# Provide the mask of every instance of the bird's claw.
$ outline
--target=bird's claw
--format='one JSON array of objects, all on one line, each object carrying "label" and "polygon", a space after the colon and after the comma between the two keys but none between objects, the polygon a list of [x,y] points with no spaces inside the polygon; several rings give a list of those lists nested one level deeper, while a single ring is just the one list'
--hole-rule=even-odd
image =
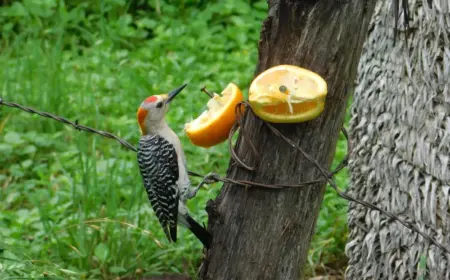
[{"label": "bird's claw", "polygon": [[188,196],[188,199],[191,199],[196,196],[197,193],[200,188],[204,186],[203,185],[207,184],[211,184],[215,183],[219,181],[219,175],[215,173],[208,173],[202,180],[199,185],[190,192]]},{"label": "bird's claw", "polygon": [[210,172],[212,173],[209,173],[203,178],[202,183],[205,184],[212,184],[218,182],[219,176],[218,174],[214,173]]}]

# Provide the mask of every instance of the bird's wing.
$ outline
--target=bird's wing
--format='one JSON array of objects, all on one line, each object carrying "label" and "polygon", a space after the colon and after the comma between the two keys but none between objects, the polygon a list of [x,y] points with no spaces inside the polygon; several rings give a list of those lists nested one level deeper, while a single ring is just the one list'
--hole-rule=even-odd
[{"label": "bird's wing", "polygon": [[138,154],[138,163],[143,180],[144,186],[148,195],[149,200],[168,239],[175,242],[177,238],[177,225],[179,196],[177,182],[179,178],[178,160],[174,146],[161,136],[155,135],[153,136],[142,136],[139,141]]}]

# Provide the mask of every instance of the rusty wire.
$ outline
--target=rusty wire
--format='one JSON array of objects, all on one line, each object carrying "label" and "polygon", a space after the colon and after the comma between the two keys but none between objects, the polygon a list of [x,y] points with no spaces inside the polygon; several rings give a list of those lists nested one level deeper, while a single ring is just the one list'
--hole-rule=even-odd
[{"label": "rusty wire", "polygon": [[[245,113],[247,102],[241,102],[236,105],[235,109],[236,121],[233,125],[229,133],[228,141],[228,145],[231,157],[238,164],[242,167],[250,171],[254,171],[256,168],[256,166],[250,166],[244,163],[237,155],[235,149],[232,144],[232,138],[238,129],[242,127],[243,112],[243,108]],[[245,130],[241,129],[241,139],[247,141],[251,148],[257,163],[260,157],[260,156],[257,150],[251,141],[247,140],[249,139],[248,135]]]},{"label": "rusty wire", "polygon": [[[4,105],[5,106],[19,109],[29,113],[34,114],[55,120],[62,123],[69,125],[78,130],[97,134],[115,140],[125,147],[137,153],[137,148],[136,148],[128,142],[109,132],[98,130],[87,126],[81,125],[77,121],[71,121],[66,118],[38,110],[12,102],[7,102],[0,98],[0,106]],[[267,184],[243,180],[236,180],[226,177],[222,177],[217,174],[202,175],[196,172],[188,171],[189,175],[195,177],[204,178],[209,177],[207,178],[213,181],[227,183],[231,183],[242,186],[249,187],[262,187],[274,189],[291,188],[301,187],[325,181],[327,179],[321,178],[311,181],[293,185],[294,184]],[[237,156],[234,147],[232,147],[231,139],[238,128],[241,128],[241,132],[245,137],[246,133],[241,127],[242,113],[238,113],[238,117],[233,129],[230,133],[228,141],[232,157],[239,165],[248,170],[252,171],[254,168],[247,165]],[[249,141],[251,147],[256,157],[259,157],[257,150],[251,141]],[[249,105],[245,102],[241,102],[235,107],[237,108],[244,105]],[[333,171],[330,175],[331,176],[339,171]],[[339,164],[345,167],[342,162]],[[244,139],[249,139],[248,136]]]},{"label": "rusty wire", "polygon": [[337,193],[341,197],[349,201],[354,202],[372,210],[377,211],[399,222],[404,226],[413,231],[419,234],[431,243],[447,253],[450,253],[450,250],[445,247],[433,238],[428,234],[422,231],[413,223],[400,218],[399,217],[372,204],[362,200],[353,197],[340,190],[330,174],[319,165],[317,161],[305,152],[300,146],[290,139],[285,136],[277,129],[272,125],[268,123],[265,123],[273,133],[287,142],[291,146],[296,149],[322,173],[323,177],[326,178],[329,184]]},{"label": "rusty wire", "polygon": [[[355,198],[340,190],[333,179],[334,175],[347,166],[349,155],[352,147],[346,130],[343,127],[341,130],[347,140],[347,147],[348,151],[345,157],[331,173],[322,168],[316,160],[308,154],[296,143],[282,134],[281,132],[268,122],[264,122],[272,132],[298,151],[312,164],[319,170],[322,176],[318,179],[298,184],[266,184],[244,180],[237,180],[221,176],[212,173],[206,176],[200,174],[192,171],[188,171],[190,176],[199,177],[204,179],[208,178],[211,181],[229,183],[246,187],[258,187],[274,189],[296,188],[308,186],[319,183],[327,182],[337,193],[341,197],[349,201],[354,202],[372,210],[377,211],[399,222],[409,229],[419,234],[431,243],[450,255],[450,250],[445,247],[429,235],[421,230],[411,222],[402,219],[393,214],[378,207],[372,204]],[[125,147],[137,153],[136,148],[126,141],[111,133],[95,129],[82,125],[78,124],[78,120],[74,121],[45,112],[40,111],[12,102],[7,102],[0,98],[0,106],[5,106],[19,109],[29,113],[34,114],[55,120],[71,126],[75,129],[97,134],[115,140]],[[242,105],[251,110],[251,107],[245,100],[236,106],[237,119],[230,132],[228,141],[230,153],[234,161],[244,168],[250,171],[256,170],[255,168],[246,164],[238,157],[231,140],[234,134],[240,129],[241,137],[250,144],[252,150],[256,158],[259,158],[259,154],[243,128],[242,123]]]},{"label": "rusty wire", "polygon": [[17,108],[29,113],[38,115],[58,121],[71,126],[75,129],[97,134],[109,138],[114,139],[122,145],[127,148],[135,152],[137,152],[136,148],[126,141],[116,136],[111,133],[99,130],[94,129],[83,125],[78,124],[78,120],[71,121],[66,118],[62,117],[49,113],[36,110],[32,108],[21,105],[17,103],[11,102],[7,102],[0,98],[0,106],[4,105],[8,107]]}]

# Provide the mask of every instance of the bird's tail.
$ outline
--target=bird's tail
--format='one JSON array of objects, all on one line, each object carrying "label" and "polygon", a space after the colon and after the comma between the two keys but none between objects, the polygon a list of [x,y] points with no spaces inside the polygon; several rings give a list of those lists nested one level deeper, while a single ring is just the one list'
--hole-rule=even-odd
[{"label": "bird's tail", "polygon": [[212,235],[202,226],[196,222],[193,218],[188,215],[187,214],[185,218],[188,225],[187,225],[190,230],[203,244],[205,248],[209,248],[211,244],[212,240]]}]

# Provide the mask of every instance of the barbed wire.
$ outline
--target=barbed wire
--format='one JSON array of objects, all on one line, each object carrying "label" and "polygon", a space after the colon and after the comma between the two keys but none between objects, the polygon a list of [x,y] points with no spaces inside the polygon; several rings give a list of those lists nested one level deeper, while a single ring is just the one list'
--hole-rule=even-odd
[{"label": "barbed wire", "polygon": [[402,219],[395,215],[389,212],[382,209],[375,205],[365,201],[357,199],[340,190],[337,185],[332,176],[328,176],[330,175],[317,163],[317,161],[301,149],[301,147],[291,140],[283,135],[282,133],[269,123],[265,123],[270,129],[275,134],[286,141],[289,144],[296,149],[301,152],[303,156],[316,166],[322,174],[327,180],[330,185],[337,193],[341,197],[349,201],[354,202],[372,210],[377,211],[399,222],[404,226],[413,231],[419,234],[431,243],[447,253],[450,253],[450,251],[445,247],[433,238],[428,234],[422,231],[413,223],[406,220]]},{"label": "barbed wire", "polygon": [[[419,234],[425,239],[445,252],[450,254],[450,250],[441,244],[428,234],[422,231],[414,224],[378,207],[368,202],[355,198],[340,190],[334,180],[334,176],[348,165],[348,160],[351,153],[352,147],[348,134],[343,126],[341,130],[347,141],[347,154],[331,173],[322,168],[318,162],[293,141],[285,136],[271,124],[267,122],[263,122],[274,134],[282,139],[289,145],[297,150],[312,164],[318,169],[322,176],[318,179],[298,184],[267,184],[244,180],[239,180],[223,177],[215,173],[211,173],[206,176],[192,171],[188,171],[190,176],[202,178],[204,183],[207,179],[211,182],[217,182],[230,183],[241,186],[248,187],[258,187],[275,189],[294,188],[303,187],[319,183],[327,182],[335,190],[338,195],[346,200],[359,204],[369,209],[377,211],[397,221],[407,228]],[[26,112],[55,120],[62,123],[69,125],[78,130],[97,134],[115,140],[128,149],[137,152],[136,148],[128,142],[109,132],[99,130],[79,124],[77,120],[71,121],[66,118],[55,115],[50,113],[44,112],[12,102],[8,102],[0,98],[0,106],[5,106],[19,109]],[[229,134],[228,141],[228,145],[232,159],[242,167],[250,171],[255,170],[256,166],[250,166],[244,163],[238,156],[232,144],[232,138],[239,128],[243,140],[248,142],[256,158],[259,158],[259,154],[248,136],[242,124],[243,115],[242,112],[247,112],[247,109],[252,110],[250,104],[244,101],[236,105],[236,111],[237,119]]]},{"label": "barbed wire", "polygon": [[[5,106],[19,109],[26,112],[55,120],[64,124],[72,126],[76,130],[97,134],[115,140],[128,149],[137,153],[137,148],[125,140],[109,132],[99,130],[79,124],[77,120],[71,121],[66,118],[42,111],[13,102],[8,102],[0,98],[0,106]],[[296,185],[278,184],[271,185],[260,183],[243,180],[235,180],[228,178],[222,177],[216,174],[203,175],[192,171],[188,171],[189,175],[195,177],[203,178],[207,177],[211,180],[223,182],[233,183],[241,186],[250,187],[254,186],[257,187],[263,187],[275,189],[300,187],[324,181],[326,179],[320,179]],[[234,156],[233,159],[235,160],[245,168],[249,170],[254,170],[254,168],[248,166],[239,159],[231,145],[231,138],[240,126],[240,116],[234,127],[234,132],[229,134],[229,146]],[[257,154],[256,148],[251,144],[253,151]],[[242,106],[244,104],[239,102],[238,106]]]},{"label": "barbed wire", "polygon": [[71,121],[66,118],[62,117],[49,113],[36,110],[32,108],[21,105],[17,103],[11,102],[7,102],[0,98],[0,105],[20,109],[26,112],[55,120],[71,126],[76,129],[80,131],[84,131],[100,135],[109,138],[114,139],[127,148],[135,152],[137,152],[136,148],[126,141],[111,133],[95,129],[79,124],[77,120]]}]

